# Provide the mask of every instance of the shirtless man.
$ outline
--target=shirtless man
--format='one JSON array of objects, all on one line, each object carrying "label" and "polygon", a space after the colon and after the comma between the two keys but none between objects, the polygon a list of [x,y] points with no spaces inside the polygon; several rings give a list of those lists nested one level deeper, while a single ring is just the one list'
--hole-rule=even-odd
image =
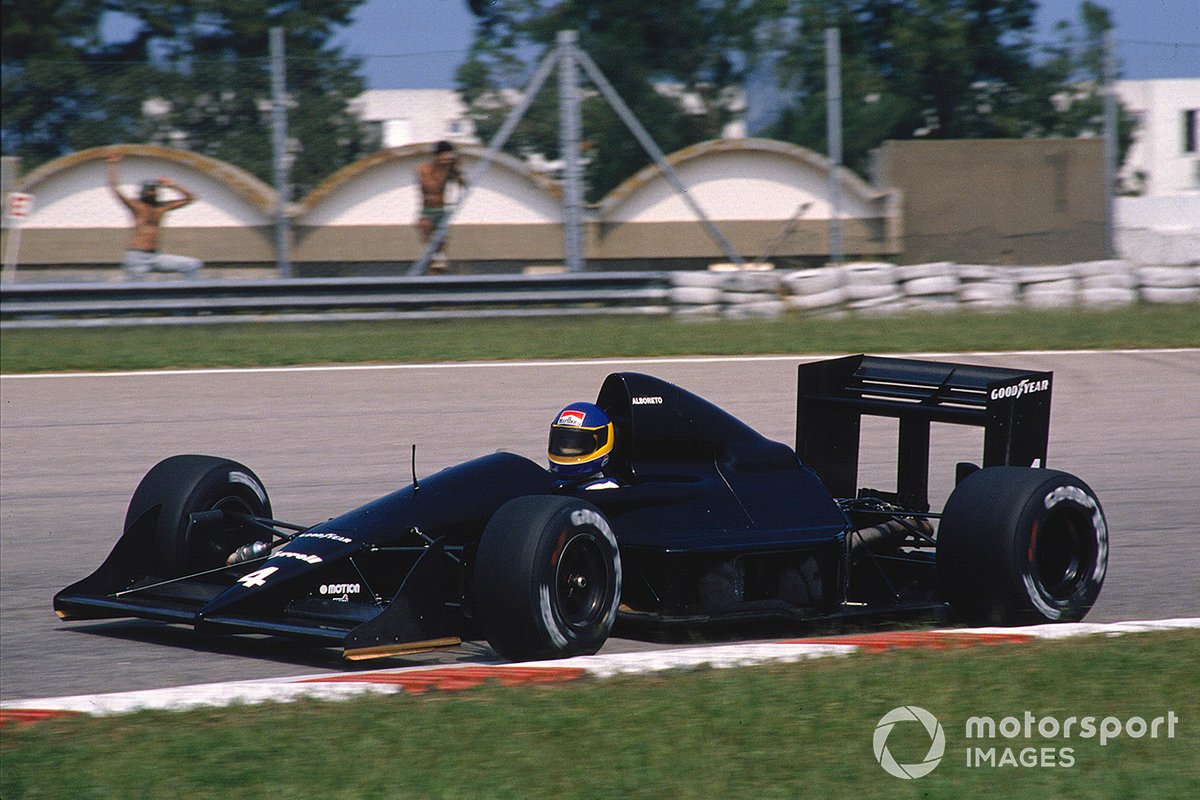
[{"label": "shirtless man", "polygon": [[[427,245],[446,214],[445,190],[450,181],[456,181],[460,187],[465,186],[465,181],[458,168],[456,155],[452,145],[446,141],[439,141],[436,145],[433,159],[420,165],[417,171],[418,186],[421,208],[417,223],[422,243]],[[430,262],[430,272],[443,272],[447,266],[447,260],[444,252],[440,247]]]},{"label": "shirtless man", "polygon": [[[144,182],[138,198],[126,197],[119,189],[118,166],[122,159],[122,154],[114,152],[106,156],[108,186],[112,193],[130,212],[133,218],[133,233],[122,264],[131,279],[141,279],[151,272],[182,272],[189,278],[195,278],[204,264],[198,258],[158,253],[159,235],[165,213],[187,205],[196,199],[190,191],[167,178]],[[162,202],[158,197],[159,187],[172,188],[183,197]]]}]

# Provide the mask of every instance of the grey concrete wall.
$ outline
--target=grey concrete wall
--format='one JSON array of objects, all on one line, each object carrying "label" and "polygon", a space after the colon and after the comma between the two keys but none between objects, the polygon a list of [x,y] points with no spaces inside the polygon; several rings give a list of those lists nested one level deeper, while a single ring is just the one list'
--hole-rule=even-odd
[{"label": "grey concrete wall", "polygon": [[903,263],[943,260],[990,264],[1057,264],[1108,257],[1104,224],[1103,143],[1097,139],[886,141],[880,151],[878,183],[901,190],[904,200]]}]

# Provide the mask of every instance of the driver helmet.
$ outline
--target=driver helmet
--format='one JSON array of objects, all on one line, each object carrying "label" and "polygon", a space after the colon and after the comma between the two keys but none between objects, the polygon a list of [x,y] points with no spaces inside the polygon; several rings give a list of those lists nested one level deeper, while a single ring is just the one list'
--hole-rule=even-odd
[{"label": "driver helmet", "polygon": [[600,471],[608,462],[614,446],[615,432],[613,424],[607,413],[595,404],[578,401],[567,406],[560,411],[551,425],[548,450],[549,467],[552,472],[563,478],[576,478],[591,475]]}]

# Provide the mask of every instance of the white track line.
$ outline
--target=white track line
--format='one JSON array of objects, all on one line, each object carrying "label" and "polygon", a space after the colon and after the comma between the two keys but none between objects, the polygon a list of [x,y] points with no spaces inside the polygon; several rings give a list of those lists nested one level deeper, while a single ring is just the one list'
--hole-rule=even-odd
[{"label": "white track line", "polygon": [[[256,374],[330,372],[394,371],[530,367],[554,367],[725,363],[741,363],[791,361],[805,362],[844,356],[845,353],[742,356],[633,357],[625,358],[563,359],[508,361],[481,361],[375,364],[348,364],[263,367],[142,370],[102,372],[28,373],[0,375],[1,380],[156,377],[167,376],[205,376],[231,374]],[[888,353],[883,355],[898,358],[930,358],[1106,355],[1200,353],[1200,348],[1162,348],[1156,349],[979,351],[907,353]]]}]

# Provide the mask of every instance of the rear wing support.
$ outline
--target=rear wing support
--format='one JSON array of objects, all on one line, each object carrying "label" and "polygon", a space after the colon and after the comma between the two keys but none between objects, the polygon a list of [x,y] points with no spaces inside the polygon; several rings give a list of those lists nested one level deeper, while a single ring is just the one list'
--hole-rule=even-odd
[{"label": "rear wing support", "polygon": [[835,497],[850,498],[856,493],[862,415],[898,418],[897,502],[908,509],[928,511],[928,486],[930,423],[936,422],[984,427],[983,465],[1045,466],[1048,444],[1052,373],[917,360],[859,355],[799,365],[798,376],[796,451],[802,462],[814,470]]}]

